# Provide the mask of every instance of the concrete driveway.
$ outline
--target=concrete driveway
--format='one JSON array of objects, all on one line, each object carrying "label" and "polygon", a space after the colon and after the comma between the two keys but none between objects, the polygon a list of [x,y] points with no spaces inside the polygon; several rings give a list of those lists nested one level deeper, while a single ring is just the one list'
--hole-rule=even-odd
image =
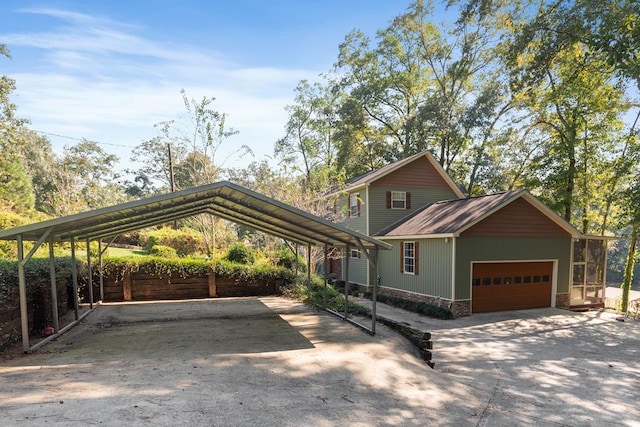
[{"label": "concrete driveway", "polygon": [[469,386],[474,397],[486,403],[477,411],[476,425],[596,426],[611,425],[640,426],[640,321],[628,319],[624,322],[616,321],[617,315],[609,312],[576,313],[553,308],[480,314],[448,321],[432,319],[379,304],[378,312],[382,315],[431,333],[434,344],[433,359],[436,363],[435,370],[455,383]]},{"label": "concrete driveway", "polygon": [[620,323],[605,315],[576,314],[550,309],[475,316],[451,321],[439,321],[397,311],[407,323],[416,322],[434,333],[436,370],[429,369],[418,357],[414,347],[380,324],[374,338],[333,316],[282,298],[248,298],[138,304],[113,304],[100,306],[79,326],[38,352],[0,363],[0,418],[2,426],[25,425],[108,425],[297,426],[554,425],[638,425],[640,393],[639,321]]},{"label": "concrete driveway", "polygon": [[441,424],[445,413],[456,424],[473,424],[475,407],[483,403],[472,396],[468,399],[458,399],[471,394],[469,387],[452,383],[447,376],[435,372],[419,359],[414,348],[390,330],[383,328],[373,337],[334,316],[282,298],[244,298],[175,302],[101,305],[77,327],[32,355],[24,355],[0,364],[0,426],[45,425],[78,426],[94,425],[121,426],[151,425],[156,426],[196,425],[201,426],[391,426],[400,425],[417,426]]}]

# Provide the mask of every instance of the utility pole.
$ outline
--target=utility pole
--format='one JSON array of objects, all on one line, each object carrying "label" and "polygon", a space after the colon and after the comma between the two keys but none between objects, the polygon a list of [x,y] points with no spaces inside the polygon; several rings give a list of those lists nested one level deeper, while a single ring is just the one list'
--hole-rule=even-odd
[{"label": "utility pole", "polygon": [[175,192],[175,185],[174,174],[173,163],[171,147],[170,143],[167,144],[168,148],[169,169],[170,175],[170,184],[171,192]]}]

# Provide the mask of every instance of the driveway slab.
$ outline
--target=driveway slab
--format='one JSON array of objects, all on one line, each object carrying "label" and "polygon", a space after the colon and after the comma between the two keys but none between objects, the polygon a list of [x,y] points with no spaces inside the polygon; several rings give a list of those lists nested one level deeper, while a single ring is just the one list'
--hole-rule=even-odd
[{"label": "driveway slab", "polygon": [[[378,314],[431,333],[434,345],[433,356],[436,371],[473,389],[473,393],[486,401],[486,405],[478,415],[477,425],[494,426],[498,425],[585,426],[618,425],[640,426],[640,321],[629,319],[623,322],[617,321],[618,315],[604,311],[578,313],[552,308],[479,314],[447,321],[432,319],[378,303]],[[368,302],[360,300],[361,304],[368,306]]]},{"label": "driveway slab", "polygon": [[639,425],[640,379],[640,321],[617,322],[610,313],[573,313],[553,308],[479,315],[447,321],[435,320],[379,304],[378,313],[433,333],[435,370],[429,369],[409,343],[379,323],[375,337],[333,316],[281,297],[101,305],[77,327],[37,352],[0,363],[0,418],[2,426],[89,425],[307,426],[421,426],[428,425],[487,426],[531,425],[552,426]]},{"label": "driveway slab", "polygon": [[165,426],[189,425],[208,426],[340,426],[417,426],[447,424],[473,425],[483,402],[472,395],[470,387],[432,370],[418,358],[414,348],[390,330],[381,327],[378,335],[372,337],[334,316],[282,298],[245,298],[176,302],[101,305],[77,327],[32,355],[24,355],[0,364],[0,417],[2,426],[35,426],[50,425],[73,426],[99,425],[118,426],[142,425]]}]

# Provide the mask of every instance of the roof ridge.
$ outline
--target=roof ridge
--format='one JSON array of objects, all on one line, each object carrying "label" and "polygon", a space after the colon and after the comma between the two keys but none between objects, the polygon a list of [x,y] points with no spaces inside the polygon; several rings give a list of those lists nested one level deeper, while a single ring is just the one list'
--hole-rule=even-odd
[{"label": "roof ridge", "polygon": [[483,198],[503,195],[511,193],[516,194],[525,190],[508,190],[495,193],[481,195],[471,196],[463,198],[442,200],[435,202],[432,204],[448,203],[457,202],[466,200],[470,200]]}]

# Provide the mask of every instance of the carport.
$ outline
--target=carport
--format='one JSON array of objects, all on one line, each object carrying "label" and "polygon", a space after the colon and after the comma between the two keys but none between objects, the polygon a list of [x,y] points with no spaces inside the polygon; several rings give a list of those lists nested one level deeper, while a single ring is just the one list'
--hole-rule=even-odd
[{"label": "carport", "polygon": [[[57,306],[55,267],[53,243],[67,241],[71,243],[73,294],[77,295],[77,274],[75,266],[75,241],[83,241],[87,243],[88,282],[90,310],[94,305],[89,248],[90,241],[98,241],[100,249],[98,261],[101,266],[103,252],[120,234],[201,214],[210,214],[281,238],[286,241],[307,246],[307,261],[310,266],[310,249],[311,245],[324,247],[326,267],[328,247],[346,248],[345,254],[353,247],[358,248],[366,256],[371,267],[377,272],[378,249],[390,249],[391,245],[329,221],[230,182],[220,182],[59,218],[0,231],[0,240],[15,240],[17,244],[21,323],[23,350],[27,352],[35,350],[76,324],[80,319],[77,298],[74,298],[75,312],[75,321],[63,329],[59,328]],[[29,341],[27,302],[24,266],[44,243],[49,244],[49,251],[54,327],[54,334],[31,347]],[[345,294],[345,307],[343,313],[333,313],[375,335],[377,283],[373,279],[370,284],[373,294],[372,321],[370,329],[355,322],[348,317],[348,290]],[[24,241],[32,241],[36,244],[28,253],[24,254]],[[348,257],[343,279],[349,283]],[[102,300],[102,273],[100,273],[100,300]],[[310,267],[307,279],[310,285]],[[101,246],[103,241],[107,242],[106,247]]]}]

